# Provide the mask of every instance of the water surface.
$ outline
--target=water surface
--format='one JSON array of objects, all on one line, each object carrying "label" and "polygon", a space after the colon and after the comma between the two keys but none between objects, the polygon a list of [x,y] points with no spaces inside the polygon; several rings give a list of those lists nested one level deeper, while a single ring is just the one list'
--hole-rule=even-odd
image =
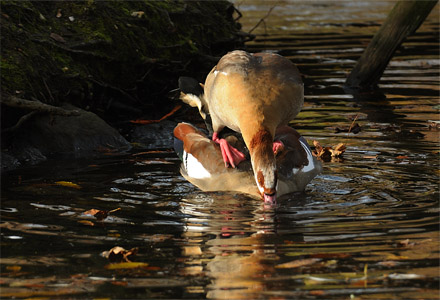
[{"label": "water surface", "polygon": [[[263,24],[253,31],[258,37],[248,45],[250,51],[272,51],[288,57],[296,63],[305,79],[305,107],[292,125],[311,142],[315,139],[325,146],[334,146],[341,142],[348,146],[343,158],[324,163],[324,171],[307,188],[306,192],[288,196],[275,208],[264,208],[261,202],[240,194],[201,192],[179,176],[179,158],[169,149],[147,151],[140,149],[121,154],[111,154],[95,159],[61,159],[2,174],[1,229],[1,298],[42,298],[166,299],[178,298],[243,299],[437,299],[439,291],[439,133],[439,25],[437,8],[414,36],[407,40],[391,62],[380,83],[380,93],[353,95],[344,92],[342,84],[372,36],[394,3],[373,1],[299,2],[235,1],[242,14],[243,29],[248,31],[277,4]],[[127,249],[138,248],[138,255],[128,257],[133,264],[112,264],[100,254],[116,246]],[[92,209],[114,211],[101,221],[86,212]],[[355,121],[362,128],[358,134],[345,132]]]}]

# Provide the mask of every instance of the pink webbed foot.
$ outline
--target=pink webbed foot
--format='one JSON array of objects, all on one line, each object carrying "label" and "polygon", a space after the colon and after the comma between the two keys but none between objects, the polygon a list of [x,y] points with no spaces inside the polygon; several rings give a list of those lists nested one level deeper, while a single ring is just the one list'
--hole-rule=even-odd
[{"label": "pink webbed foot", "polygon": [[228,164],[235,168],[241,161],[245,160],[245,155],[230,145],[229,144],[225,139],[219,139],[218,137],[218,133],[214,132],[212,139],[212,140],[220,145],[220,147],[223,159],[225,163],[225,167],[228,167]]},{"label": "pink webbed foot", "polygon": [[284,144],[279,140],[277,140],[273,142],[273,151],[275,155],[276,155],[284,149]]}]

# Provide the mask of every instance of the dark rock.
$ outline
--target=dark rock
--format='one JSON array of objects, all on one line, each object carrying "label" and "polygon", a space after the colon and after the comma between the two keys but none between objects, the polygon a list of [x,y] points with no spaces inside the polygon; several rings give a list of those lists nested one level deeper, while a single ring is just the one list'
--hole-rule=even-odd
[{"label": "dark rock", "polygon": [[136,144],[143,148],[148,149],[173,148],[174,142],[173,135],[173,131],[177,124],[176,122],[166,120],[161,122],[139,126],[134,129],[131,136],[131,141]]},{"label": "dark rock", "polygon": [[76,157],[85,157],[95,155],[99,153],[115,151],[127,150],[131,148],[130,143],[121,136],[119,132],[110,126],[95,114],[68,105],[63,107],[68,110],[73,109],[79,111],[79,116],[66,116],[43,114],[36,115],[14,133],[11,145],[7,150],[7,155],[2,157],[2,170],[10,169],[19,166],[19,164],[34,164],[46,160],[48,157],[61,154]]}]

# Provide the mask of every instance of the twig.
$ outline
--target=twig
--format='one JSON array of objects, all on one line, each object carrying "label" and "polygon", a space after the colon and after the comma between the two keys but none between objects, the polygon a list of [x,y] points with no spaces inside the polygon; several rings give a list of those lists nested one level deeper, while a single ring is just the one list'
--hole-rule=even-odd
[{"label": "twig", "polygon": [[262,22],[265,22],[265,19],[270,15],[272,11],[277,5],[273,5],[275,6],[272,6],[264,17],[260,19],[258,23],[248,32],[248,34],[252,34],[250,33],[255,30]]},{"label": "twig", "polygon": [[183,106],[179,104],[180,105],[175,106],[171,111],[160,118],[161,119],[155,120],[134,120],[130,121],[131,123],[138,124],[145,124],[158,123],[164,120],[175,113],[178,110]]},{"label": "twig", "polygon": [[93,78],[86,78],[90,81],[102,87],[111,89],[119,92],[133,103],[139,103],[139,101],[128,93],[120,88],[114,86],[104,82],[101,82]]},{"label": "twig", "polygon": [[357,114],[354,119],[350,126],[348,131],[347,134],[348,135],[351,131],[355,123],[359,116],[359,114]]}]

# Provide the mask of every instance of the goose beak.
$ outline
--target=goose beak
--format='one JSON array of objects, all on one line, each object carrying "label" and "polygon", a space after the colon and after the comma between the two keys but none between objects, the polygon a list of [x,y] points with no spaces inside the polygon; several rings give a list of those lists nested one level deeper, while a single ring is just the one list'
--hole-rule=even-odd
[{"label": "goose beak", "polygon": [[270,194],[268,194],[264,193],[263,196],[265,205],[266,204],[276,204],[276,193]]}]

